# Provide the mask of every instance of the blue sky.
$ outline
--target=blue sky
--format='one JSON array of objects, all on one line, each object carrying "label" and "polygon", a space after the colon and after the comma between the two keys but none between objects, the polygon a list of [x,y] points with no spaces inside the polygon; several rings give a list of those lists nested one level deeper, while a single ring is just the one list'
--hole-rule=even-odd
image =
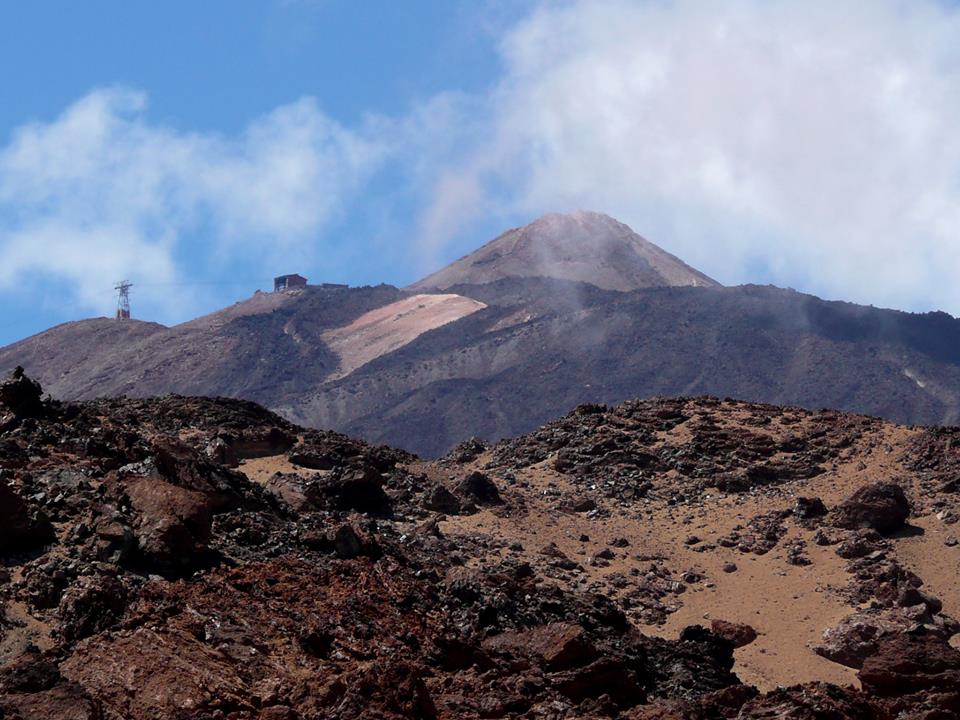
[{"label": "blue sky", "polygon": [[59,322],[112,312],[114,280],[132,279],[134,316],[173,324],[247,296],[277,273],[298,271],[317,281],[404,284],[542,212],[586,208],[607,212],[724,283],[769,282],[835,298],[919,311],[941,308],[960,315],[960,145],[954,125],[960,110],[960,24],[955,6],[935,0],[735,1],[719,4],[703,0],[431,1],[263,0],[259,2],[32,2],[0,7],[0,345]]},{"label": "blue sky", "polygon": [[50,119],[93,88],[120,84],[149,92],[153,119],[184,129],[234,132],[244,127],[250,118],[308,94],[322,99],[324,111],[348,124],[371,112],[398,114],[439,92],[453,88],[476,90],[496,80],[495,27],[518,13],[523,1],[510,4],[518,9],[512,12],[461,0],[415,0],[411,2],[320,0],[166,2],[162,3],[93,0],[82,2],[40,0],[30,3],[4,3],[0,28],[0,60],[6,69],[0,89],[0,125],[7,131],[29,119]]},{"label": "blue sky", "polygon": [[[461,0],[417,0],[413,2],[317,0],[167,2],[157,3],[95,0],[83,3],[40,0],[28,3],[6,3],[0,9],[0,148],[23,124],[53,122],[68,106],[97,89],[121,87],[146,94],[148,122],[182,133],[213,133],[228,136],[243,132],[252,120],[304,97],[314,98],[319,111],[344,127],[360,124],[371,115],[400,117],[442,92],[482,92],[497,80],[497,31],[524,12],[524,0],[485,4]],[[368,206],[378,217],[368,217],[361,203],[353,204],[326,226],[319,242],[337,246],[335,261],[328,265],[321,254],[302,266],[296,262],[259,266],[208,255],[202,227],[192,229],[184,240],[175,277],[151,278],[149,262],[129,268],[138,286],[155,286],[162,292],[190,294],[190,303],[169,310],[152,302],[137,304],[138,288],[132,292],[137,316],[171,322],[224,305],[265,286],[275,272],[300,271],[314,278],[356,283],[405,283],[414,280],[419,268],[405,259],[403,236],[413,232],[411,212],[403,199],[378,208],[379,199]],[[71,283],[46,273],[23,277],[12,287],[0,289],[0,345],[57,323],[96,314],[97,308],[71,298]],[[388,172],[373,180],[372,196],[395,195]],[[109,310],[115,276],[107,274],[98,279]],[[375,235],[376,253],[363,238]],[[350,237],[350,242],[330,241],[329,236]]]}]

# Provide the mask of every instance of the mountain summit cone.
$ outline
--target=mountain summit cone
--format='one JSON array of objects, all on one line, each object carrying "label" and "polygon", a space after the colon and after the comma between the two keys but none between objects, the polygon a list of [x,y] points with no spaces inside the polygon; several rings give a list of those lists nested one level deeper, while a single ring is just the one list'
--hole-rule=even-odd
[{"label": "mountain summit cone", "polygon": [[485,284],[507,277],[544,277],[585,282],[607,290],[629,291],[642,288],[666,286],[720,286],[717,282],[637,234],[628,226],[604,214],[586,211],[578,211],[568,214],[550,213],[523,227],[509,230],[472,253],[410,286],[414,290],[440,290],[463,284]]}]

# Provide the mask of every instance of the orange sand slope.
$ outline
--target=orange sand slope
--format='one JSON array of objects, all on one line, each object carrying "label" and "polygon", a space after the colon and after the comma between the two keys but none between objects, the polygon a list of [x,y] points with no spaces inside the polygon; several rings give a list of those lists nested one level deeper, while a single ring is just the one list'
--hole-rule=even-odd
[{"label": "orange sand slope", "polygon": [[324,342],[340,357],[340,366],[333,378],[343,377],[379,357],[405,346],[424,333],[460,319],[486,307],[484,303],[455,294],[418,294],[366,313],[347,326],[328,331],[322,335]]}]

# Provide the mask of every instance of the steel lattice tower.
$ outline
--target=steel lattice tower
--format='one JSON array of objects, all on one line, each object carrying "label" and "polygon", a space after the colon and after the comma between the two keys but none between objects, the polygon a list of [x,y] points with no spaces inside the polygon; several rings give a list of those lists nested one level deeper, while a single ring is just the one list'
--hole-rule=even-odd
[{"label": "steel lattice tower", "polygon": [[118,291],[118,303],[116,315],[116,319],[121,320],[125,320],[131,318],[129,291],[133,284],[125,280],[116,284],[114,289]]}]

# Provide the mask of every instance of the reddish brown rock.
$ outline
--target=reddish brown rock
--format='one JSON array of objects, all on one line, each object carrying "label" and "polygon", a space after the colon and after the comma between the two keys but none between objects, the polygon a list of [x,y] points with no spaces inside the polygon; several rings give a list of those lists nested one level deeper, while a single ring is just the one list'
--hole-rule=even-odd
[{"label": "reddish brown rock", "polygon": [[946,640],[960,630],[960,625],[950,617],[930,613],[929,608],[921,602],[911,606],[884,609],[870,608],[859,610],[846,617],[835,626],[824,631],[822,643],[814,648],[815,652],[828,659],[852,668],[861,668],[866,659],[874,655],[891,638],[914,631],[922,626],[926,632]]},{"label": "reddish brown rock", "polygon": [[910,514],[910,505],[902,488],[895,483],[882,482],[863,486],[834,510],[832,521],[834,526],[842,528],[853,529],[868,528],[884,534],[890,534],[902,528]]},{"label": "reddish brown rock", "polygon": [[211,504],[208,498],[200,493],[173,485],[157,475],[127,479],[126,491],[137,514],[137,520],[134,531],[140,551],[146,561],[164,573],[176,573],[194,566],[205,551],[211,528]]},{"label": "reddish brown rock", "polygon": [[930,633],[920,631],[889,636],[880,641],[877,652],[866,659],[858,675],[865,689],[882,696],[894,696],[936,691],[960,695],[960,653],[943,638]]},{"label": "reddish brown rock", "polygon": [[12,720],[102,720],[103,716],[99,704],[87,697],[80,687],[71,683],[63,683],[49,689],[34,693],[11,693],[0,696],[0,716]]},{"label": "reddish brown rock", "polygon": [[711,631],[715,634],[731,642],[736,649],[747,645],[751,643],[757,638],[757,631],[749,625],[740,623],[736,623],[718,619],[711,620]]},{"label": "reddish brown rock", "polygon": [[[244,685],[235,666],[214,647],[207,646],[202,640],[182,631],[157,632],[146,628],[114,634],[101,635],[81,642],[70,658],[61,665],[61,674],[81,687],[93,698],[123,717],[132,718],[165,717],[196,717],[226,704],[251,710]],[[128,692],[131,687],[137,690],[133,693]]]},{"label": "reddish brown rock", "polygon": [[617,706],[631,707],[645,700],[646,695],[636,674],[624,660],[607,657],[603,657],[586,666],[565,671],[556,675],[551,679],[558,691],[564,696],[577,703],[581,703],[590,698],[597,698],[604,695],[612,699],[611,710]]},{"label": "reddish brown rock", "polygon": [[307,495],[307,487],[308,481],[298,475],[277,473],[266,482],[266,489],[281,500],[297,514],[311,509],[312,504]]},{"label": "reddish brown rock", "polygon": [[503,652],[537,658],[548,670],[561,670],[584,665],[593,660],[597,654],[581,626],[567,623],[557,623],[518,633],[504,633],[484,641],[483,648],[492,653]]}]

